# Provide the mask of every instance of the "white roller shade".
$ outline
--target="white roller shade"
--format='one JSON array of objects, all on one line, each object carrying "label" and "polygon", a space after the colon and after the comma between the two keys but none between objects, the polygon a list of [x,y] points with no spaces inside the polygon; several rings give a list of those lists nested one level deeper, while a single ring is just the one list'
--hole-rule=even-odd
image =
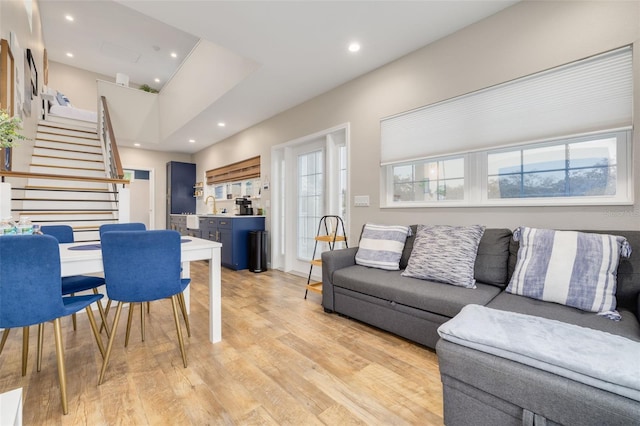
[{"label": "white roller shade", "polygon": [[632,125],[632,97],[633,93],[632,52],[630,46],[505,83],[381,120],[381,161],[383,165],[421,158],[476,150],[508,144],[583,133],[592,131],[624,128]]}]

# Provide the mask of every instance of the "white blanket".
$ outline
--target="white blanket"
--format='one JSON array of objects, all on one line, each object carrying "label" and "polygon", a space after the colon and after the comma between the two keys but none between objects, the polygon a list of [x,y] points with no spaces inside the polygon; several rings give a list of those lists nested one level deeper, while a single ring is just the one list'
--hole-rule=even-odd
[{"label": "white blanket", "polygon": [[438,333],[444,339],[468,347],[527,365],[635,400],[640,402],[640,343],[626,338],[601,331],[534,316],[492,309],[477,305],[468,305],[455,317],[438,328]]}]

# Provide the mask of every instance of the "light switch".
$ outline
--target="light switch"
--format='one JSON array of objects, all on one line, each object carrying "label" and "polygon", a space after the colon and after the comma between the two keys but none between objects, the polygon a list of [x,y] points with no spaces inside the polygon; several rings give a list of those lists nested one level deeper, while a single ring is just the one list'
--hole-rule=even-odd
[{"label": "light switch", "polygon": [[354,196],[354,206],[359,207],[365,207],[370,205],[369,195],[361,195],[359,196]]}]

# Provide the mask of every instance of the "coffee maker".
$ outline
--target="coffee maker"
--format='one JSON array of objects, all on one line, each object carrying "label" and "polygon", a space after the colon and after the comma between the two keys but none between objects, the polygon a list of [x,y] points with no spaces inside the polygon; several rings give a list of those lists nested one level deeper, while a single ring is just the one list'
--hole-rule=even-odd
[{"label": "coffee maker", "polygon": [[238,215],[253,215],[253,208],[251,207],[252,201],[250,200],[245,197],[241,198],[236,198],[235,200],[235,204],[239,206],[239,211]]}]

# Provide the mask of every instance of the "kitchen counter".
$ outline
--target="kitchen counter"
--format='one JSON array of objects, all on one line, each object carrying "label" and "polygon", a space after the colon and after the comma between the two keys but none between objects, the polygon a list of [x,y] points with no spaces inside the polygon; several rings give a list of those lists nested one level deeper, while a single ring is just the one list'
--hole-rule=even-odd
[{"label": "kitchen counter", "polygon": [[250,231],[265,231],[265,216],[247,215],[219,214],[172,214],[170,218],[170,227],[185,236],[201,238],[222,243],[221,260],[221,265],[236,270],[248,268],[249,236]]}]

